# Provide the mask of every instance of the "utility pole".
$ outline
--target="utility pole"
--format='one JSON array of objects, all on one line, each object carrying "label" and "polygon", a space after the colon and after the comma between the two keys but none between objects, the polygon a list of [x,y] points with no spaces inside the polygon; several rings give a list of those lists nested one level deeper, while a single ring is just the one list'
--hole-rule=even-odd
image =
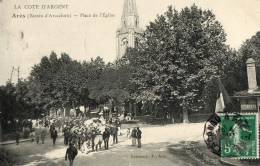
[{"label": "utility pole", "polygon": [[9,82],[12,83],[12,79],[14,70],[14,67],[12,67],[11,73],[10,77]]},{"label": "utility pole", "polygon": [[20,81],[20,67],[15,68],[13,65],[11,72],[10,77],[8,81],[10,83],[12,83],[13,79],[14,73],[17,72],[17,83],[21,82]]},{"label": "utility pole", "polygon": [[19,83],[20,77],[20,67],[18,67],[17,70],[17,83]]}]

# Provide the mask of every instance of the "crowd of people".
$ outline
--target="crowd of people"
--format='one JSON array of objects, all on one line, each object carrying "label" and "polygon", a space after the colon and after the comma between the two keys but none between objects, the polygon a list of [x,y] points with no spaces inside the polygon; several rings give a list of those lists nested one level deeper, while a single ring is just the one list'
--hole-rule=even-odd
[{"label": "crowd of people", "polygon": [[[90,119],[86,118],[79,118],[75,117],[71,118],[56,118],[46,117],[43,119],[33,122],[32,127],[32,132],[30,133],[31,141],[37,144],[44,144],[47,136],[51,136],[53,146],[55,146],[58,135],[63,135],[64,140],[63,141],[64,145],[68,147],[66,151],[65,160],[69,159],[70,165],[72,165],[74,159],[77,155],[79,149],[83,153],[88,153],[94,151],[98,151],[101,147],[102,143],[104,143],[104,149],[108,150],[110,145],[118,143],[118,136],[122,134],[121,131],[121,122],[119,118],[110,118],[109,120],[105,120],[102,115],[98,118],[94,118]],[[132,146],[136,146],[141,149],[141,137],[142,133],[139,127],[135,127],[131,130],[129,127],[126,134],[129,139],[132,139]],[[19,139],[17,142],[19,143]]]}]

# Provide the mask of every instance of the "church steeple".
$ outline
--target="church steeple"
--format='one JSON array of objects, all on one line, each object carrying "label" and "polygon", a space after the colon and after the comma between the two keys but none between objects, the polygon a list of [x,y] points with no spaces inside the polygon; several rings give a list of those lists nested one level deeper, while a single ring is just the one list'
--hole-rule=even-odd
[{"label": "church steeple", "polygon": [[122,12],[121,22],[121,26],[126,28],[135,27],[139,27],[139,18],[137,10],[137,8],[135,0],[124,0],[123,13]]},{"label": "church steeple", "polygon": [[125,16],[132,16],[132,15],[136,16],[138,15],[137,13],[137,9],[135,0],[125,0],[124,3],[123,12],[122,16],[124,17]]},{"label": "church steeple", "polygon": [[121,58],[125,53],[126,49],[129,47],[135,47],[138,43],[142,31],[139,27],[139,17],[138,15],[136,1],[134,0],[124,0],[123,11],[121,19],[121,26],[117,31],[117,59]]}]

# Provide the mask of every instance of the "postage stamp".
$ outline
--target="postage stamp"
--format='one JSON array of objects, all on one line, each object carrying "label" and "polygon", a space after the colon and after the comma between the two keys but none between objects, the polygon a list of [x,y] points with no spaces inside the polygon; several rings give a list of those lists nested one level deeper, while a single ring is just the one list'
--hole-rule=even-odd
[{"label": "postage stamp", "polygon": [[259,140],[258,129],[259,125],[258,120],[258,114],[256,113],[243,113],[241,114],[222,114],[220,115],[221,121],[221,157],[224,157],[240,159],[255,159],[259,158]]}]

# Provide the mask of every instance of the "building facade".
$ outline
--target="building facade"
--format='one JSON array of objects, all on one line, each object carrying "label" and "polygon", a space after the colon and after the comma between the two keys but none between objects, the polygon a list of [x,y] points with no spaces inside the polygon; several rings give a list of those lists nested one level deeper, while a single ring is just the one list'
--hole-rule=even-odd
[{"label": "building facade", "polygon": [[135,0],[124,0],[123,13],[122,12],[121,23],[121,27],[117,30],[116,35],[117,53],[117,57],[115,58],[120,59],[125,53],[127,48],[129,47],[134,48],[138,43],[142,31],[139,26],[139,17]]},{"label": "building facade", "polygon": [[247,69],[248,85],[248,89],[243,91],[238,92],[234,94],[233,98],[239,100],[241,113],[242,112],[252,112],[259,113],[260,111],[260,90],[257,84],[256,71],[256,63],[254,59],[250,58],[249,58],[246,63],[247,63]]}]

